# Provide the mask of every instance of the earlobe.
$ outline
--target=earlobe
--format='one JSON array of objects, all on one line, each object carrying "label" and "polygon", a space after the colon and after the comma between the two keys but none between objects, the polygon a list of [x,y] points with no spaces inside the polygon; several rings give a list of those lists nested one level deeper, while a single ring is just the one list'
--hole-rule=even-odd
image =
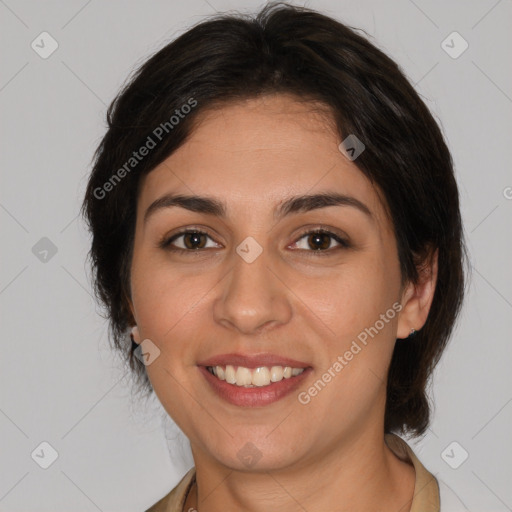
[{"label": "earlobe", "polygon": [[136,326],[137,325],[133,326],[131,330],[130,335],[132,342],[136,343],[137,345],[140,344],[140,335],[138,327]]},{"label": "earlobe", "polygon": [[130,297],[125,296],[131,313],[133,323],[135,324],[131,329],[130,333],[130,337],[132,341],[132,343],[134,343],[138,345],[141,343],[140,334],[138,327],[136,324],[134,308]]},{"label": "earlobe", "polygon": [[[135,324],[133,328],[132,329],[130,336],[133,340],[135,336],[139,336],[138,330],[136,324],[137,323],[135,313],[134,307],[131,298],[125,292],[124,295],[127,304],[131,315],[131,319],[130,317],[129,322]],[[137,329],[136,334],[134,333],[133,329]],[[137,337],[134,341],[136,342]]]},{"label": "earlobe", "polygon": [[420,330],[426,322],[434,296],[437,279],[438,259],[438,252],[437,249],[430,258],[427,258],[425,264],[418,269],[418,281],[415,283],[408,283],[402,295],[402,309],[398,321],[396,338],[400,339],[404,339],[414,334],[412,331],[416,332]]}]

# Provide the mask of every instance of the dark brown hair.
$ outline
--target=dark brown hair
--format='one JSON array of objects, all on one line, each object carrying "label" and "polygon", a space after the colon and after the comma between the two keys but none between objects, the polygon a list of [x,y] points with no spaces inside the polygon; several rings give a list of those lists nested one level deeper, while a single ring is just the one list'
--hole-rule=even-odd
[{"label": "dark brown hair", "polygon": [[[157,52],[137,70],[110,105],[107,114],[108,130],[97,149],[82,208],[82,212],[92,233],[90,257],[96,295],[106,308],[111,338],[148,395],[153,392],[143,364],[133,355],[128,332],[135,323],[129,308],[131,257],[133,246],[138,186],[141,178],[164,160],[184,142],[193,128],[197,114],[212,106],[274,93],[289,93],[304,101],[318,100],[331,111],[341,140],[354,133],[367,147],[354,162],[383,196],[394,227],[403,282],[417,282],[419,269],[436,248],[439,260],[437,285],[431,309],[425,325],[412,339],[396,343],[388,375],[385,430],[421,435],[428,426],[430,409],[426,389],[430,376],[447,343],[462,303],[465,254],[457,188],[451,156],[438,125],[397,64],[352,28],[312,10],[283,3],[267,4],[255,17],[244,15],[217,15],[195,26]],[[147,144],[148,137],[158,143],[142,158],[132,161],[134,151]]]}]

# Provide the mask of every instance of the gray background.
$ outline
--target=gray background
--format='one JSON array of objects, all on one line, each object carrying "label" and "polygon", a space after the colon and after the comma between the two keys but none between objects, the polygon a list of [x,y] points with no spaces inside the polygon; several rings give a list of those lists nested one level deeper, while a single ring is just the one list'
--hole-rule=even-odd
[{"label": "gray background", "polygon": [[[187,447],[179,449],[171,423],[162,423],[163,409],[154,400],[145,407],[129,402],[130,380],[108,348],[106,324],[92,298],[85,258],[90,238],[77,215],[93,151],[105,130],[105,109],[134,66],[206,15],[231,9],[254,12],[261,4],[255,1],[193,0],[182,3],[167,1],[0,1],[0,38],[2,60],[0,68],[1,163],[0,220],[2,231],[0,285],[2,355],[0,361],[0,511],[141,511],[168,492],[191,464]],[[453,489],[471,511],[512,511],[511,465],[512,382],[510,333],[512,310],[510,219],[512,203],[511,149],[512,77],[510,63],[512,4],[511,0],[453,1],[318,0],[305,4],[370,33],[375,43],[399,63],[440,122],[454,156],[474,277],[459,327],[435,375],[432,393],[436,406],[430,430],[424,438],[411,444],[426,467]],[[45,60],[30,46],[44,30],[58,42],[58,49]],[[456,30],[470,46],[456,59],[447,54],[441,43]],[[39,466],[43,458],[40,443],[47,441],[59,455],[47,470]],[[457,54],[462,48],[462,40],[451,37],[446,42]]]}]

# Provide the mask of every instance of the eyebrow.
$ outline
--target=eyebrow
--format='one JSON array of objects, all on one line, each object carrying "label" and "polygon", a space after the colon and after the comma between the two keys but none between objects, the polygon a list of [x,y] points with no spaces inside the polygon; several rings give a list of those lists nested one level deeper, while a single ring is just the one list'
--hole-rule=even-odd
[{"label": "eyebrow", "polygon": [[[299,213],[303,213],[331,206],[346,206],[356,208],[371,219],[374,219],[370,210],[364,203],[351,196],[335,193],[321,193],[317,194],[295,196],[288,199],[281,204],[276,206],[274,210],[274,219],[279,220],[286,216]],[[227,209],[224,203],[215,198],[204,196],[176,194],[166,194],[153,202],[147,209],[144,215],[144,224],[156,212],[163,209],[174,207],[180,207],[193,212],[215,216],[224,219],[227,217]]]}]

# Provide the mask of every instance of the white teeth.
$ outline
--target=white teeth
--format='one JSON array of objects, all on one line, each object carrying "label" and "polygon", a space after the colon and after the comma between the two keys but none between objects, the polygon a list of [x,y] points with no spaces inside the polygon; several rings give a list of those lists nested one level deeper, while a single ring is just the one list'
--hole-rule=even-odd
[{"label": "white teeth", "polygon": [[260,367],[253,370],[252,375],[252,384],[256,386],[267,386],[270,382],[270,372],[268,368],[264,367]]},{"label": "white teeth", "polygon": [[233,365],[227,365],[225,368],[221,366],[209,367],[212,373],[221,380],[225,380],[227,383],[245,387],[263,387],[279,381],[300,375],[304,370],[304,368],[295,368],[278,366],[274,366],[270,368],[266,367],[260,367],[253,369],[239,366],[235,368]]},{"label": "white teeth", "polygon": [[244,386],[251,385],[252,383],[252,375],[251,371],[247,368],[243,367],[238,367],[237,371],[236,372],[236,384],[239,386],[243,385]]},{"label": "white teeth", "polygon": [[231,384],[235,384],[236,382],[236,376],[235,371],[233,366],[229,365],[227,365],[225,371],[225,381]]},{"label": "white teeth", "polygon": [[271,376],[270,378],[272,382],[277,382],[283,379],[283,367],[279,366],[273,366],[271,369]]}]

